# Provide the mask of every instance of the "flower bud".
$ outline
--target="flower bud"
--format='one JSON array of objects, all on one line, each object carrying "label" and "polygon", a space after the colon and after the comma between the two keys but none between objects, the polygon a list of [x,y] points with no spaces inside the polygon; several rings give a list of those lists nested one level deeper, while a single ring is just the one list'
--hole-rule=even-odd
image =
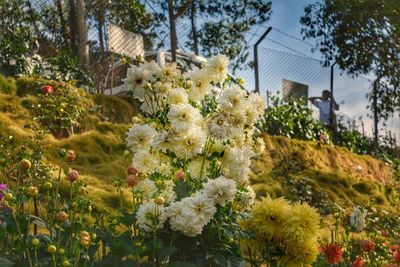
[{"label": "flower bud", "polygon": [[73,162],[76,158],[76,154],[74,150],[68,150],[66,153],[66,162],[71,163],[69,162]]},{"label": "flower bud", "polygon": [[130,165],[127,169],[127,173],[132,175],[136,175],[138,174],[138,170],[132,165]]},{"label": "flower bud", "polygon": [[81,231],[79,235],[80,235],[80,244],[84,247],[86,248],[89,247],[90,243],[90,236],[88,232],[86,231]]},{"label": "flower bud", "polygon": [[46,182],[43,184],[43,188],[46,190],[48,190],[52,189],[52,185],[53,186],[51,182]]},{"label": "flower bud", "polygon": [[126,179],[127,184],[131,187],[133,187],[137,185],[138,181],[138,179],[136,175],[129,175]]},{"label": "flower bud", "polygon": [[163,205],[165,203],[165,199],[162,197],[156,197],[158,198],[154,199],[154,202],[158,205]]},{"label": "flower bud", "polygon": [[88,248],[90,244],[90,237],[88,236],[84,236],[80,238],[80,243],[83,247]]},{"label": "flower bud", "polygon": [[71,208],[75,210],[78,206],[77,202],[72,202],[71,204]]},{"label": "flower bud", "polygon": [[164,184],[164,183],[162,179],[158,179],[155,183],[157,187],[161,188]]},{"label": "flower bud", "polygon": [[65,254],[65,250],[61,248],[61,249],[58,250],[58,254],[60,255],[64,255]]},{"label": "flower bud", "polygon": [[40,240],[37,238],[33,238],[31,242],[32,246],[34,247],[38,247],[40,244]]},{"label": "flower bud", "polygon": [[187,80],[186,83],[188,86],[188,87],[192,87],[193,85],[193,81],[191,80]]},{"label": "flower bud", "polygon": [[38,196],[39,192],[37,187],[33,186],[31,186],[27,188],[26,194],[30,197],[34,197]]},{"label": "flower bud", "polygon": [[89,233],[86,231],[80,231],[79,235],[80,237],[84,236],[88,236],[89,238]]},{"label": "flower bud", "polygon": [[4,196],[4,198],[8,201],[12,200],[13,198],[13,197],[12,193],[5,193]]},{"label": "flower bud", "polygon": [[74,170],[71,170],[68,175],[68,180],[72,183],[76,181],[78,179],[79,175],[78,171]]},{"label": "flower bud", "polygon": [[97,236],[94,232],[91,236],[91,240],[95,241],[97,238]]},{"label": "flower bud", "polygon": [[31,162],[29,160],[25,159],[24,159],[20,161],[20,165],[21,169],[26,170],[30,169],[31,167]]},{"label": "flower bud", "polygon": [[68,260],[64,260],[66,261],[63,261],[62,266],[65,267],[69,267],[70,265],[69,261]]},{"label": "flower bud", "polygon": [[51,254],[57,253],[56,252],[57,250],[56,246],[52,245],[49,245],[47,249],[47,252]]},{"label": "flower bud", "polygon": [[80,187],[82,188],[79,188],[78,194],[81,195],[85,195],[87,192],[85,188],[84,187]]},{"label": "flower bud", "polygon": [[175,178],[180,181],[184,181],[185,177],[185,173],[183,171],[179,171],[175,174]]},{"label": "flower bud", "polygon": [[58,220],[61,223],[66,221],[66,219],[67,221],[69,216],[66,212],[62,211],[59,211],[56,215],[57,222]]}]

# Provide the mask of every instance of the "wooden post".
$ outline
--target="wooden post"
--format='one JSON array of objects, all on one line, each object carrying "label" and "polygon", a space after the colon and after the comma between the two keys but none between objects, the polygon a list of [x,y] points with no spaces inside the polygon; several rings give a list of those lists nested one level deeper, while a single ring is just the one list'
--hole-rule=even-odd
[{"label": "wooden post", "polygon": [[171,51],[172,61],[176,62],[176,55],[177,43],[176,28],[176,24],[174,12],[173,0],[168,0],[168,9],[169,17],[170,35]]}]

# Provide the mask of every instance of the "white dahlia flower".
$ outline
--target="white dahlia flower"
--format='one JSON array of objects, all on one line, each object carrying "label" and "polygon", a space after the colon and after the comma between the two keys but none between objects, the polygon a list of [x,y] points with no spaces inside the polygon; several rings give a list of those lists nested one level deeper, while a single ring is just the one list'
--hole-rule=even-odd
[{"label": "white dahlia flower", "polygon": [[145,202],[139,206],[138,210],[136,214],[136,218],[138,223],[139,228],[143,231],[147,232],[151,232],[155,230],[156,229],[162,229],[166,220],[167,220],[167,215],[164,207],[153,202]]},{"label": "white dahlia flower", "polygon": [[214,200],[214,203],[218,204],[222,206],[225,206],[227,202],[231,202],[234,200],[237,190],[235,181],[228,179],[223,176],[221,176],[213,180],[209,180],[205,183],[203,183],[204,190],[203,191],[205,195]]},{"label": "white dahlia flower", "polygon": [[133,124],[133,125],[129,130],[127,134],[127,138],[126,139],[128,147],[134,152],[144,149],[148,149],[154,137],[157,133],[155,129],[151,126],[148,124],[141,125],[139,124]]}]

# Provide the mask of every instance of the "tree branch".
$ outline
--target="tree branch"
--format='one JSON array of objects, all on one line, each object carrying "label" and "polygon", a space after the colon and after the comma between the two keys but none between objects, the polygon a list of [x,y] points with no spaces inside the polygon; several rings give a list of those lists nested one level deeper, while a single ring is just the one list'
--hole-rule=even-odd
[{"label": "tree branch", "polygon": [[191,2],[191,0],[186,1],[181,7],[180,7],[175,15],[174,14],[174,19],[176,19],[182,15],[183,15],[185,11],[186,11],[189,6]]}]

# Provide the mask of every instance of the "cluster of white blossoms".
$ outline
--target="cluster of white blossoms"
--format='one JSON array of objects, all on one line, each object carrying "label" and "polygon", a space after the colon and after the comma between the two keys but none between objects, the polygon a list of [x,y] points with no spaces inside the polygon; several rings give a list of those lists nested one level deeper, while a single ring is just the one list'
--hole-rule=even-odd
[{"label": "cluster of white blossoms", "polygon": [[254,202],[255,195],[253,190],[249,185],[249,178],[251,159],[263,152],[265,146],[262,138],[257,136],[255,125],[264,113],[264,99],[257,94],[246,92],[243,88],[228,78],[227,67],[229,63],[226,56],[219,55],[212,58],[200,68],[194,67],[186,72],[179,69],[175,62],[161,67],[155,63],[144,63],[138,66],[131,66],[124,81],[126,87],[141,103],[141,109],[145,116],[143,122],[134,124],[128,131],[126,141],[133,154],[133,166],[138,172],[137,183],[131,183],[134,187],[133,192],[141,196],[136,218],[140,229],[148,232],[163,228],[167,220],[172,230],[179,231],[188,236],[195,236],[201,234],[204,227],[211,221],[218,209],[228,206],[248,210]]}]

